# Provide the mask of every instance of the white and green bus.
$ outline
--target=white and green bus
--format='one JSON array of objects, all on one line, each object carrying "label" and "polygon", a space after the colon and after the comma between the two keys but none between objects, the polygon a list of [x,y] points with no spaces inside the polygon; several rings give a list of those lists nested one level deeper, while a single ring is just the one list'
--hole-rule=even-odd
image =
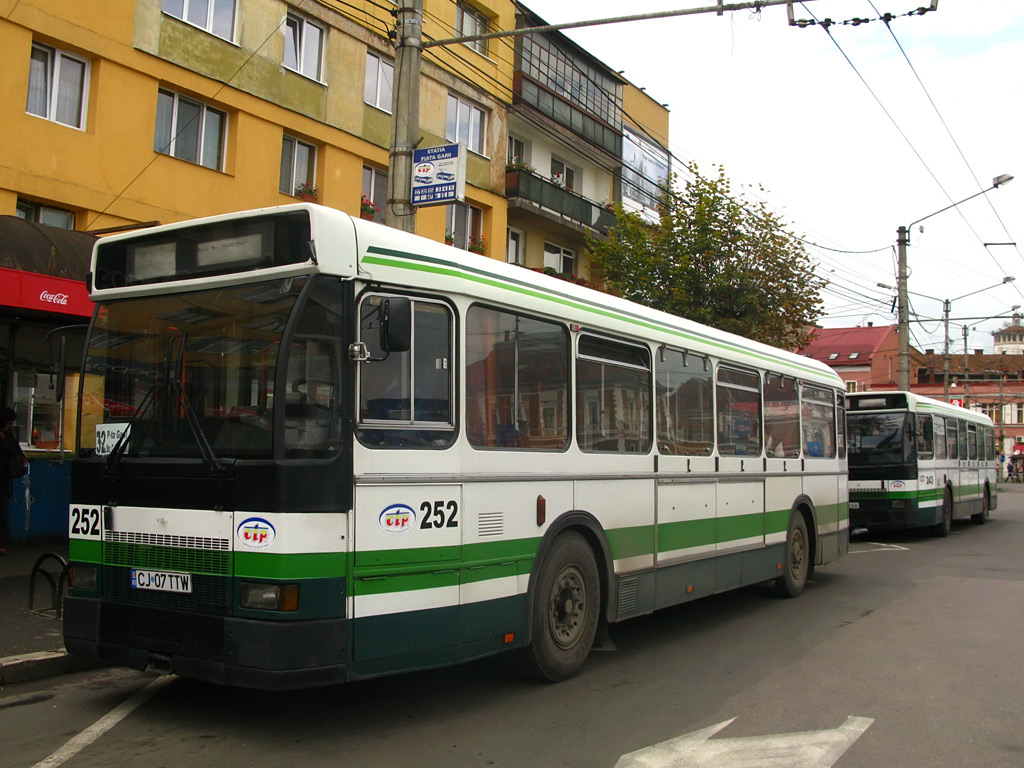
[{"label": "white and green bus", "polygon": [[997,503],[997,478],[993,422],[983,414],[912,393],[893,391],[848,394],[849,473],[850,521],[853,528],[879,529],[928,528],[939,537],[948,536],[954,518],[970,517],[974,523],[984,524]]},{"label": "white and green bus", "polygon": [[101,239],[94,251],[90,287],[96,306],[83,363],[69,528],[73,578],[63,617],[68,651],[112,663],[248,687],[295,688],[444,665],[504,652],[533,676],[556,681],[574,674],[587,658],[599,626],[748,584],[773,581],[781,595],[799,595],[812,569],[846,554],[849,539],[843,383],[820,363],[575,285],[312,205],[299,204],[186,222]]}]

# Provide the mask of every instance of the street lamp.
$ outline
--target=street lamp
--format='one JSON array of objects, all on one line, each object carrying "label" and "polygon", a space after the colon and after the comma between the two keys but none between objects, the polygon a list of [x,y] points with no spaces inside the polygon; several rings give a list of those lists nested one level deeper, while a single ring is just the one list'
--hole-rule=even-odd
[{"label": "street lamp", "polygon": [[898,388],[902,391],[909,391],[910,387],[909,305],[907,286],[907,254],[906,249],[909,244],[909,232],[914,225],[1006,184],[1014,178],[1011,174],[1001,174],[993,179],[992,186],[912,222],[908,225],[898,227],[897,234],[898,258],[898,325],[899,329],[898,372]]}]

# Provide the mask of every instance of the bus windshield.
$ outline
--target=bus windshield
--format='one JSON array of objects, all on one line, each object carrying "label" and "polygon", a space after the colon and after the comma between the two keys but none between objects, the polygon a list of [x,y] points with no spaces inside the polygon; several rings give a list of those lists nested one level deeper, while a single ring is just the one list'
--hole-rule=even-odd
[{"label": "bus windshield", "polygon": [[216,467],[227,458],[271,458],[274,382],[280,355],[282,334],[306,279],[292,278],[193,292],[112,301],[99,307],[87,349],[83,372],[79,443],[81,456],[108,456],[112,462],[124,457],[200,458]]},{"label": "bus windshield", "polygon": [[847,430],[849,443],[848,456],[850,466],[906,464],[914,460],[912,451],[913,445],[908,432],[912,432],[912,421],[907,413],[849,413],[847,419]]}]

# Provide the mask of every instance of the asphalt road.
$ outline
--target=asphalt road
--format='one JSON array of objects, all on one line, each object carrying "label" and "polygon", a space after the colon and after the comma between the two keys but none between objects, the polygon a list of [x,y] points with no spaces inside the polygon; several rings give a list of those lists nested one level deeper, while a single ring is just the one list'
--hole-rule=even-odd
[{"label": "asphalt road", "polygon": [[[841,768],[1020,767],[1024,762],[1024,490],[1014,486],[1000,494],[1000,506],[986,526],[958,522],[947,540],[908,534],[855,538],[850,556],[818,572],[799,600],[779,600],[760,587],[711,598],[612,627],[615,651],[595,653],[578,678],[553,686],[518,680],[494,661],[286,695],[226,689],[176,678],[154,678],[124,670],[100,670],[5,687],[0,693],[0,767],[57,766],[339,766],[451,768],[464,766],[612,768],[616,766],[837,766]],[[811,731],[847,735],[841,747],[809,748],[798,757],[779,757],[805,737],[777,736]],[[652,751],[651,746],[730,721],[709,741],[672,742]]]}]

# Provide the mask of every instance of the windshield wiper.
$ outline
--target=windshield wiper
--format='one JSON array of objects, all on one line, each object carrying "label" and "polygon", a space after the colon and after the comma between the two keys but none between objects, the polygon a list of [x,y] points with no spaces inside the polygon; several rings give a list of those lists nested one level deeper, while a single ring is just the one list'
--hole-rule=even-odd
[{"label": "windshield wiper", "polygon": [[[133,426],[155,401],[155,394],[161,383],[162,373],[158,370],[154,381],[147,391],[142,401],[122,432],[107,459],[106,465],[108,469],[116,469],[121,457],[128,447],[129,437]],[[168,349],[164,364],[164,371],[168,370],[173,350],[173,341]]]},{"label": "windshield wiper", "polygon": [[210,444],[194,410],[183,384],[178,374],[188,333],[184,333],[179,339],[178,357],[173,368],[168,369],[169,381],[176,391],[178,400],[184,407],[186,418],[200,451],[202,459],[207,466],[218,472],[223,470],[222,464]]}]

